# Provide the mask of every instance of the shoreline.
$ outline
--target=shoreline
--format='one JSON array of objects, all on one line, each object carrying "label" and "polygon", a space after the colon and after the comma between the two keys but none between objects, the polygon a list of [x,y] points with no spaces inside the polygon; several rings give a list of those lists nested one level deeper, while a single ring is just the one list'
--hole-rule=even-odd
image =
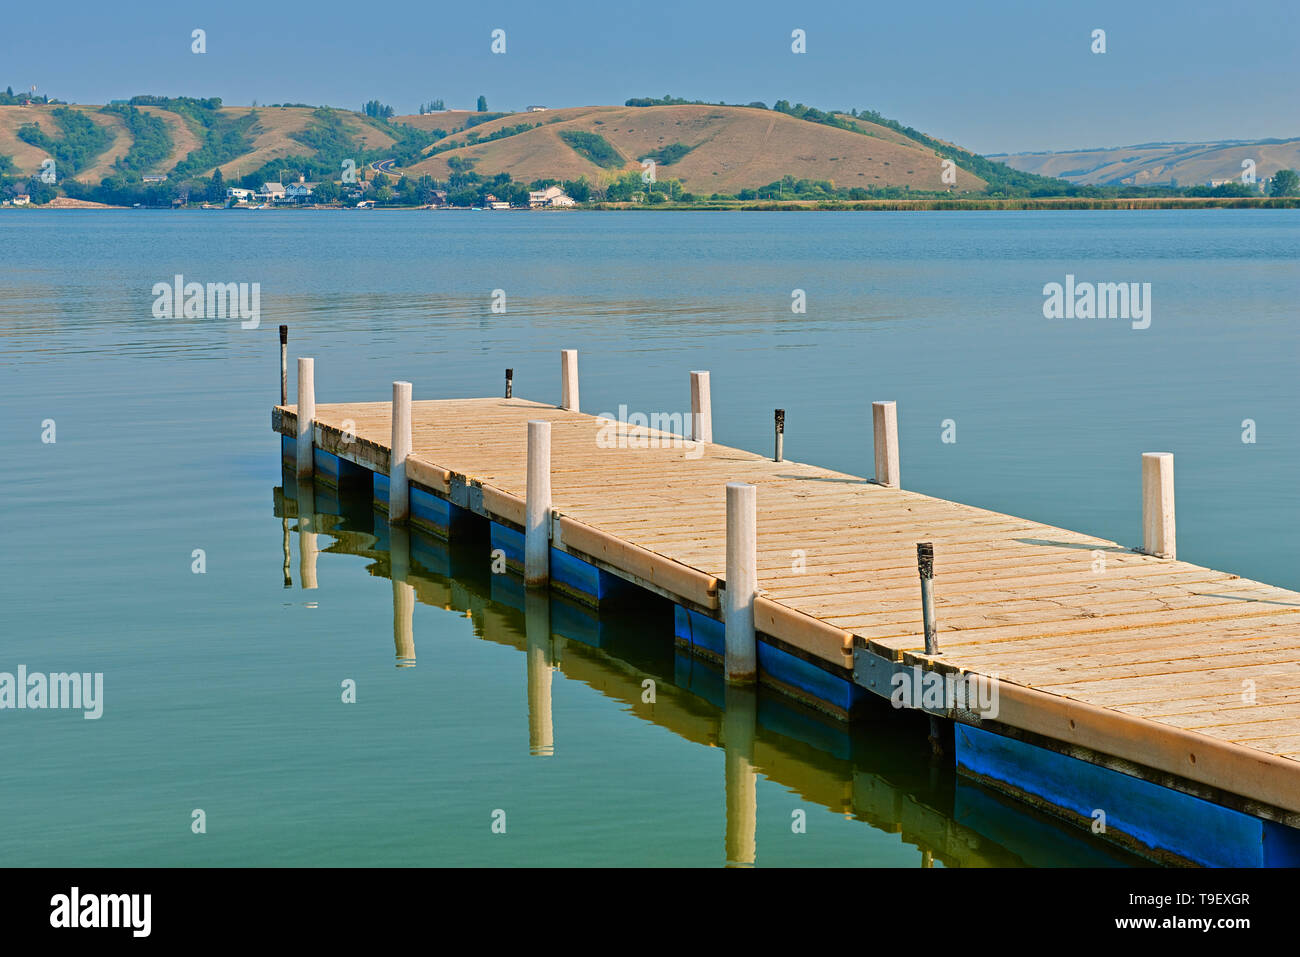
[{"label": "shoreline", "polygon": [[[386,206],[361,209],[343,206],[289,206],[260,209],[238,208],[242,212],[351,212],[394,211],[417,212],[563,213],[575,211],[623,212],[669,211],[680,212],[703,211],[769,212],[824,211],[985,211],[1100,210],[1245,209],[1300,209],[1300,197],[1197,197],[1090,198],[1056,197],[999,199],[833,200],[752,201],[650,204],[601,202],[560,210],[513,208],[505,211],[471,207]],[[195,206],[173,208],[116,206],[78,201],[70,203],[56,200],[50,204],[0,207],[4,210],[135,210],[157,212],[194,211],[233,211],[237,208],[205,209]]]}]

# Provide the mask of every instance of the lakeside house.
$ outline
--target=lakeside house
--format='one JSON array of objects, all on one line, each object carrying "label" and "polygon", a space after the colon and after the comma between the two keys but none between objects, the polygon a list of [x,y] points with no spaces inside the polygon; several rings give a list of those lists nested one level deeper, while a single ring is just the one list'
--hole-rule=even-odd
[{"label": "lakeside house", "polygon": [[17,206],[26,206],[30,204],[30,196],[26,194],[16,194],[12,200],[12,205]]},{"label": "lakeside house", "polygon": [[256,198],[256,194],[254,190],[237,187],[229,187],[226,191],[227,199],[232,201],[236,204],[241,204],[253,202]]},{"label": "lakeside house", "polygon": [[576,205],[575,200],[569,196],[558,186],[551,186],[544,190],[529,192],[529,206],[533,208],[555,208],[572,207]]},{"label": "lakeside house", "polygon": [[286,196],[286,191],[284,185],[278,183],[264,183],[262,188],[254,194],[255,198],[261,202],[270,203],[279,203],[284,201]]},{"label": "lakeside house", "polygon": [[299,203],[306,203],[310,201],[316,184],[310,183],[306,183],[301,180],[297,183],[293,183],[286,187],[284,199],[286,202]]}]

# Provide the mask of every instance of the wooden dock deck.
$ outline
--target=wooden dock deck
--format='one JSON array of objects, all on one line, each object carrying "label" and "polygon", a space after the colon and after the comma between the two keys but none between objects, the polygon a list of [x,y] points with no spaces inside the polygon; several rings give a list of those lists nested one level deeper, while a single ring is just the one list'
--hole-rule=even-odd
[{"label": "wooden dock deck", "polygon": [[[626,447],[601,447],[602,419],[520,398],[414,401],[413,442],[406,473],[414,488],[518,531],[525,521],[528,421],[551,422],[552,548],[674,600],[692,621],[720,620],[726,568],[725,484],[742,481],[757,486],[758,597],[753,606],[761,638],[801,667],[814,666],[830,678],[889,697],[874,681],[908,669],[988,676],[997,686],[1000,708],[995,722],[941,708],[966,735],[981,728],[1295,828],[1300,825],[1300,594],[1184,562],[1149,556],[1092,536],[883,485],[855,476],[709,443],[692,452],[655,430],[629,428]],[[391,405],[376,402],[315,405],[315,448],[383,476],[389,473]],[[918,586],[916,542],[934,543],[939,654],[926,656]],[[292,448],[297,406],[277,406],[272,423]]]}]

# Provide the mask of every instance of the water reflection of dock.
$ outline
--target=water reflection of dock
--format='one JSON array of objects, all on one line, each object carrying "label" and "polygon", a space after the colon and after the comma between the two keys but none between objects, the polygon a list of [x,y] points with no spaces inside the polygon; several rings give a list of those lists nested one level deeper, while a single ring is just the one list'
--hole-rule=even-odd
[{"label": "water reflection of dock", "polygon": [[[419,638],[414,629],[415,604],[469,616],[478,637],[520,651],[525,667],[519,691],[528,701],[528,725],[519,736],[532,755],[549,756],[564,748],[563,729],[556,729],[551,706],[552,683],[557,675],[619,702],[627,714],[669,730],[685,740],[724,752],[718,799],[727,812],[720,861],[732,866],[747,866],[762,861],[756,838],[759,778],[777,782],[807,804],[853,818],[916,847],[918,867],[934,860],[947,867],[1134,863],[1136,859],[1083,838],[1072,829],[959,778],[950,767],[928,756],[927,726],[913,714],[882,708],[875,729],[849,726],[766,690],[727,685],[720,670],[661,640],[664,620],[671,624],[671,606],[601,613],[558,595],[527,591],[514,576],[490,574],[485,542],[452,545],[418,531],[392,528],[365,498],[353,500],[321,485],[312,489],[290,481],[275,490],[275,514],[298,532],[300,583],[313,582],[321,556],[344,554],[368,558],[370,574],[393,580],[393,643],[398,668],[417,665]],[[284,561],[292,568],[291,537],[284,538]],[[646,701],[646,681],[653,681],[653,701]],[[314,511],[299,513],[304,502]]]}]

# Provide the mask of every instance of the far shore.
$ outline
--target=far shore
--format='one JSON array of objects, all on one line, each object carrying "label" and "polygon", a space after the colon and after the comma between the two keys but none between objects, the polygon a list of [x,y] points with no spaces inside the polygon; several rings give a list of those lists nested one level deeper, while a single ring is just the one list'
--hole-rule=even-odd
[{"label": "far shore", "polygon": [[1021,198],[826,200],[760,200],[649,204],[597,202],[568,209],[529,209],[521,207],[504,210],[493,210],[476,207],[385,206],[362,209],[345,206],[302,205],[255,209],[247,207],[203,207],[196,205],[170,208],[114,206],[59,197],[46,205],[4,206],[0,210],[91,209],[166,211],[182,210],[197,211],[285,212],[338,211],[368,212],[377,211],[477,211],[495,213],[516,213],[529,212],[561,214],[577,210],[604,211],[878,211],[1123,210],[1218,209],[1300,209],[1300,197],[1180,197],[1090,198],[1059,197]]}]

